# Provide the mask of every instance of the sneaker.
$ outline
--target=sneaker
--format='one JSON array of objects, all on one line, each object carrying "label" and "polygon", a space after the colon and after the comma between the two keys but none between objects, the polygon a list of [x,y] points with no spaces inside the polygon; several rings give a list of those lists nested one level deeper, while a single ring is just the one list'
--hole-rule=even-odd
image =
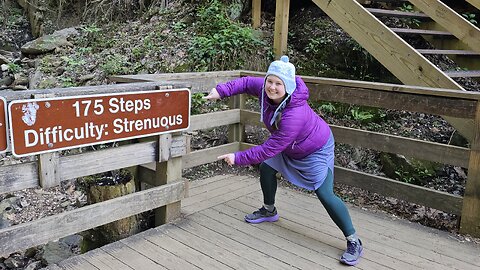
[{"label": "sneaker", "polygon": [[359,238],[357,241],[347,241],[347,249],[342,256],[340,260],[340,262],[344,263],[344,264],[352,266],[357,264],[359,261],[363,253],[363,248],[362,243]]},{"label": "sneaker", "polygon": [[253,223],[255,224],[265,222],[274,222],[278,220],[279,218],[276,208],[271,212],[266,209],[264,208],[266,207],[263,207],[258,210],[252,213],[245,216],[245,221],[249,223]]}]

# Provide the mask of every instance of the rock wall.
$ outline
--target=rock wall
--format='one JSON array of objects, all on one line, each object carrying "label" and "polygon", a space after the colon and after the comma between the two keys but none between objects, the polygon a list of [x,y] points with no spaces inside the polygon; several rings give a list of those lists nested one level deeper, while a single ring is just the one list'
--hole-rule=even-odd
[{"label": "rock wall", "polygon": [[36,37],[42,36],[45,32],[44,25],[44,14],[46,10],[44,1],[40,0],[17,0],[18,4],[23,8],[28,15],[29,21],[30,21],[31,29],[33,36]]}]

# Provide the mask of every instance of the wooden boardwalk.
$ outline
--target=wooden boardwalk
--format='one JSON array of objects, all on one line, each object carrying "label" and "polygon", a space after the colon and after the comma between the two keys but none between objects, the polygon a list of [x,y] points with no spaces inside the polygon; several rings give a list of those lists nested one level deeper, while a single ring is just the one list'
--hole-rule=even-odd
[{"label": "wooden boardwalk", "polygon": [[[155,228],[120,241],[66,260],[56,265],[50,265],[48,269],[79,269],[83,270],[112,269],[139,269],[143,270],[156,269],[306,269],[347,269],[337,261],[346,246],[341,232],[332,222],[316,197],[279,187],[277,194],[277,206],[281,219],[274,223],[252,225],[243,221],[244,215],[258,208],[262,201],[258,179],[247,176],[224,175],[191,182],[190,197],[182,201],[182,211],[185,216],[174,223]],[[480,246],[472,243],[463,243],[456,239],[454,235],[387,216],[366,211],[349,206],[351,215],[359,235],[363,241],[365,250],[364,256],[358,265],[348,269],[438,269],[480,270]]]}]

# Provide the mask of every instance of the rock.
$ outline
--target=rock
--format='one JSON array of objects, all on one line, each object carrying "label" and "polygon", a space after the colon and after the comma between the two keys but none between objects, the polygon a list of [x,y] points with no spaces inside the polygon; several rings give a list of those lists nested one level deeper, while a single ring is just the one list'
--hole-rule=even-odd
[{"label": "rock", "polygon": [[3,217],[3,215],[0,215],[0,229],[6,228],[11,226],[11,224],[9,220]]},{"label": "rock", "polygon": [[60,48],[64,46],[74,46],[66,39],[73,35],[78,35],[78,31],[74,28],[62,29],[64,30],[57,31],[50,35],[46,35],[29,42],[25,44],[21,47],[21,52],[25,54],[31,54],[35,55],[37,54],[41,54],[53,51]]},{"label": "rock", "polygon": [[41,268],[42,266],[42,262],[40,261],[36,261],[31,263],[23,270],[36,270]]},{"label": "rock", "polygon": [[5,199],[0,202],[0,214],[6,213],[10,213],[14,211],[15,211],[16,208],[18,208],[20,199],[17,197],[11,197]]},{"label": "rock", "polygon": [[5,76],[4,78],[0,79],[0,86],[5,85],[3,86],[8,86],[12,84],[13,82],[13,78],[10,76]]},{"label": "rock", "polygon": [[22,73],[17,73],[19,74],[14,74],[14,85],[28,85],[29,80],[27,76],[26,75]]},{"label": "rock", "polygon": [[62,261],[70,257],[74,256],[67,244],[66,244],[59,241],[55,242],[48,242],[44,247],[44,251],[43,258],[48,265],[57,263],[58,262]]},{"label": "rock", "polygon": [[17,268],[21,268],[25,266],[25,263],[23,259],[18,256],[12,256],[8,258],[4,261],[4,264],[9,268],[13,268],[11,269]]},{"label": "rock", "polygon": [[0,55],[0,64],[9,64],[10,62],[10,60],[6,57],[1,54]]},{"label": "rock", "polygon": [[41,81],[43,74],[40,70],[41,69],[37,69],[33,74],[30,74],[29,79],[29,85],[31,89],[37,89]]},{"label": "rock", "polygon": [[9,69],[8,65],[4,64],[0,65],[1,72],[2,71],[8,71]]},{"label": "rock", "polygon": [[19,91],[28,90],[28,88],[26,86],[22,85],[17,85],[12,88],[12,89],[16,91]]},{"label": "rock", "polygon": [[95,74],[86,74],[88,75],[84,75],[79,78],[79,81],[82,82],[88,81],[93,79],[95,78]]}]

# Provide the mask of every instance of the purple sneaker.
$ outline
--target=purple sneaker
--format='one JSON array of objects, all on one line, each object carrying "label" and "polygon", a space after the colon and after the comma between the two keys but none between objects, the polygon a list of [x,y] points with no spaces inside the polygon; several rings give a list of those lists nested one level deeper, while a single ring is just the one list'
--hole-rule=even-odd
[{"label": "purple sneaker", "polygon": [[255,224],[265,222],[274,222],[278,220],[279,218],[276,208],[271,212],[266,209],[263,207],[258,210],[254,212],[251,214],[247,214],[245,217],[245,221],[249,223],[253,223]]},{"label": "purple sneaker", "polygon": [[355,241],[347,241],[347,249],[344,253],[340,259],[340,262],[344,263],[344,264],[352,266],[356,265],[359,261],[363,253],[363,248],[362,243],[359,238]]}]

